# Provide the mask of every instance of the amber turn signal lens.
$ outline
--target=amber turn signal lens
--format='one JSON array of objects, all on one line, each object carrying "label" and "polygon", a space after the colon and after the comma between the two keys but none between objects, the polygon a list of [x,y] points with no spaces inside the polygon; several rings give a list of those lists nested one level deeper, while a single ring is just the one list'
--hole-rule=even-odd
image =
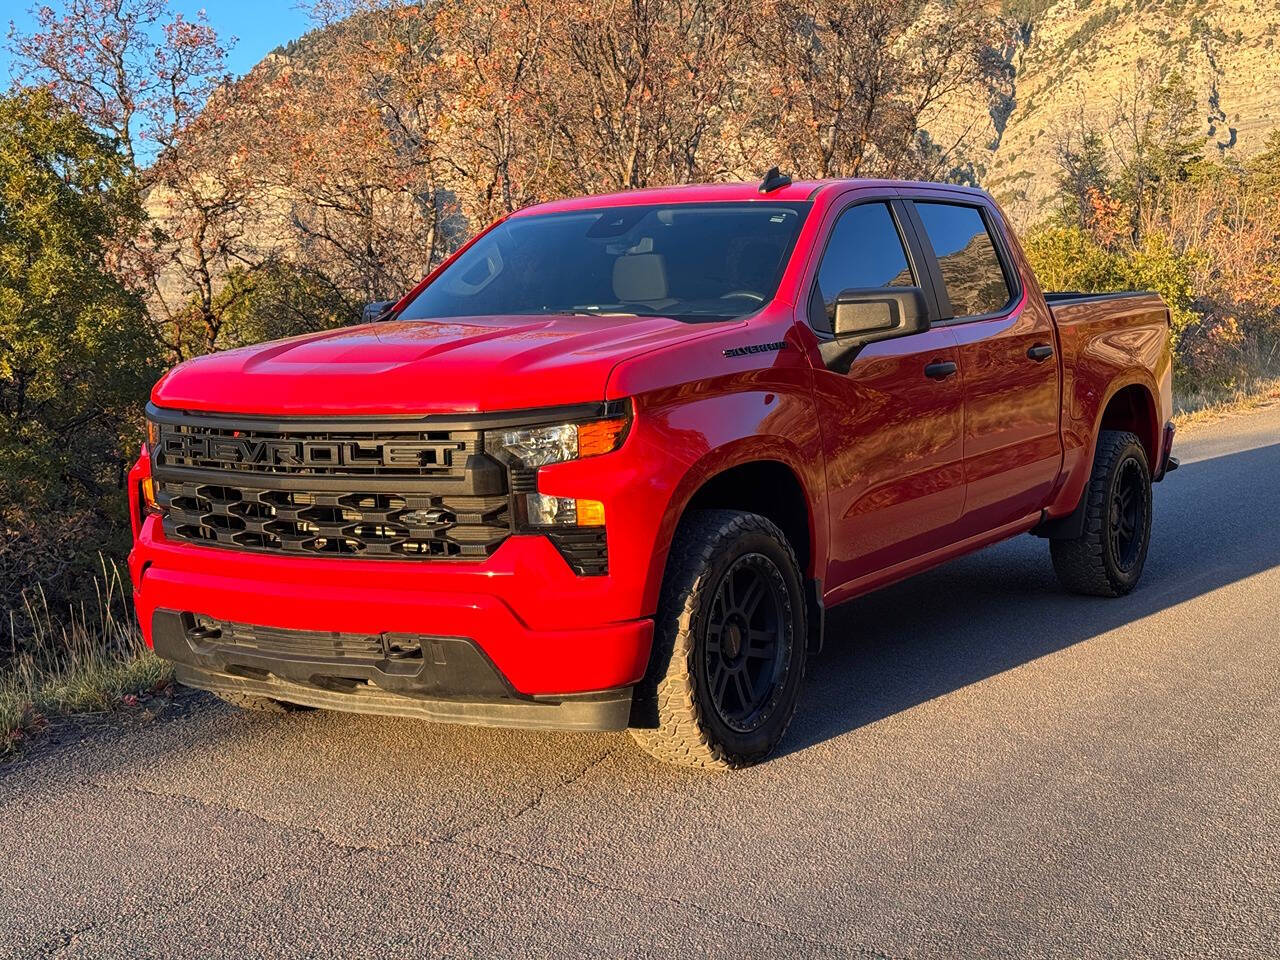
[{"label": "amber turn signal lens", "polygon": [[579,499],[576,502],[577,526],[603,526],[605,522],[605,513],[603,504],[598,501]]},{"label": "amber turn signal lens", "polygon": [[155,491],[154,480],[150,477],[144,477],[141,482],[141,495],[144,509],[148,512],[159,513],[160,509],[155,497]]},{"label": "amber turn signal lens", "polygon": [[157,445],[159,432],[157,424],[154,421],[146,420],[146,438],[149,449],[154,451]]},{"label": "amber turn signal lens", "polygon": [[589,422],[578,425],[578,457],[586,457],[611,452],[619,446],[627,428],[628,421],[622,418]]}]

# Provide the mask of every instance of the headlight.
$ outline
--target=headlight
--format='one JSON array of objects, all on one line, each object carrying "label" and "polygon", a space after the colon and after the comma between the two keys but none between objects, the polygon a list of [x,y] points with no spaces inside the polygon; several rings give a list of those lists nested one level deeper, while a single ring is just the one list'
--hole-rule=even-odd
[{"label": "headlight", "polygon": [[556,426],[505,430],[492,432],[486,435],[486,450],[502,462],[521,468],[532,469],[545,465],[578,458],[579,452],[578,427],[575,423]]},{"label": "headlight", "polygon": [[[543,466],[607,453],[619,448],[625,436],[630,421],[626,416],[580,423],[494,430],[486,433],[485,448],[488,453],[512,469],[513,475],[534,473]],[[521,526],[534,527],[570,526],[587,527],[604,526],[604,506],[599,501],[552,496],[532,491],[517,495],[518,520]]]},{"label": "headlight", "polygon": [[516,468],[533,469],[546,465],[610,452],[618,447],[625,435],[628,424],[627,418],[614,418],[577,424],[498,430],[486,433],[485,450],[500,461]]}]

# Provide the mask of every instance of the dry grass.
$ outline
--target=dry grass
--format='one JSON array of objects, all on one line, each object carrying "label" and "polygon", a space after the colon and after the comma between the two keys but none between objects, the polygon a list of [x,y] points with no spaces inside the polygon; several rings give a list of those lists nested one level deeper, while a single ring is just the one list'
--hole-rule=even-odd
[{"label": "dry grass", "polygon": [[1211,392],[1180,394],[1175,390],[1175,421],[1180,428],[1194,424],[1211,422],[1230,415],[1273,403],[1280,399],[1280,377],[1258,377],[1230,390],[1220,390]]},{"label": "dry grass", "polygon": [[172,683],[172,669],[145,646],[128,602],[127,586],[115,564],[105,560],[95,581],[96,598],[71,608],[66,616],[55,619],[40,588],[25,596],[24,622],[31,624],[20,647],[16,644],[0,662],[0,755],[10,752],[51,716],[106,711],[134,702],[138,695],[160,691]]}]

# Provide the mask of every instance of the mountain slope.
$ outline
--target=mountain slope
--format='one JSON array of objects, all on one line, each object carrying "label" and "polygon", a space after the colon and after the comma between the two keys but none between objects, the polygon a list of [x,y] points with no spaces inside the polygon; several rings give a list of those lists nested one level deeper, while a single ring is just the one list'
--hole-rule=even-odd
[{"label": "mountain slope", "polygon": [[992,143],[979,161],[986,170],[983,184],[1014,206],[1020,218],[1034,217],[1053,187],[1055,134],[1078,122],[1081,116],[1090,128],[1106,131],[1114,120],[1118,98],[1130,94],[1143,73],[1179,72],[1196,95],[1207,157],[1246,157],[1260,150],[1268,133],[1280,125],[1280,0],[1061,0],[1023,22],[1019,42],[1009,57],[1016,69],[1014,93],[1007,116],[993,118]]}]

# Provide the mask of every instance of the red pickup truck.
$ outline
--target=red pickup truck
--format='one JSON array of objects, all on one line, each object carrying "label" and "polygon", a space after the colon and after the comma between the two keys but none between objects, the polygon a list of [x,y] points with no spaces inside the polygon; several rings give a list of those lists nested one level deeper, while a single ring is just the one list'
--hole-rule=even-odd
[{"label": "red pickup truck", "polygon": [[131,474],[135,544],[129,561],[142,631],[183,682],[255,710],[318,707],[495,725],[602,730],[626,729],[659,759],[730,768],[762,760],[780,741],[794,712],[808,657],[822,647],[824,614],[833,605],[987,545],[1028,532],[1048,538],[1053,565],[1067,590],[1113,597],[1133,589],[1143,570],[1151,524],[1151,484],[1173,468],[1168,310],[1155,294],[1044,295],[995,202],[980,190],[921,183],[862,181],[794,182],[772,171],[763,183],[676,187],[546,203],[503,218],[473,239],[397,303],[375,305],[369,323],[200,357],[174,368],[153,388],[146,447]]}]

